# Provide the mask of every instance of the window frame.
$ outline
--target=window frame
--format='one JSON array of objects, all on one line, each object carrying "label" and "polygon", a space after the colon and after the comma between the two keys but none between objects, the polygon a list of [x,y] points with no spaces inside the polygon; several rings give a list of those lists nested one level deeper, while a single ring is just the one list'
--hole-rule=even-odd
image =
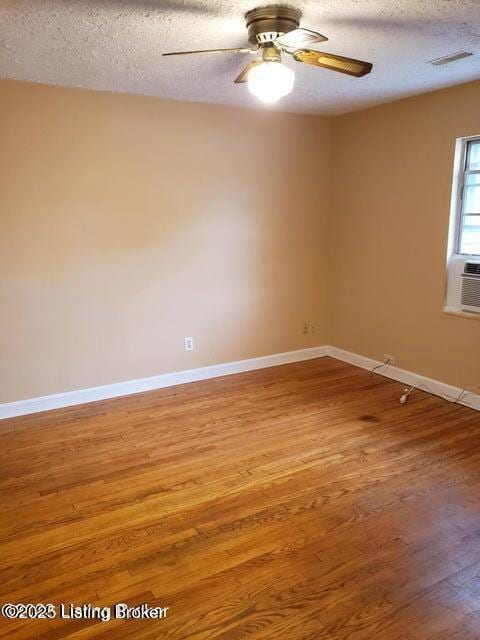
[{"label": "window frame", "polygon": [[[469,258],[480,259],[480,253],[465,253],[461,252],[461,245],[465,214],[465,186],[467,175],[467,166],[468,150],[470,142],[476,142],[480,143],[480,134],[468,137],[457,139],[454,172],[452,190],[452,202],[450,244],[449,254]],[[480,169],[475,172],[480,176]]]}]

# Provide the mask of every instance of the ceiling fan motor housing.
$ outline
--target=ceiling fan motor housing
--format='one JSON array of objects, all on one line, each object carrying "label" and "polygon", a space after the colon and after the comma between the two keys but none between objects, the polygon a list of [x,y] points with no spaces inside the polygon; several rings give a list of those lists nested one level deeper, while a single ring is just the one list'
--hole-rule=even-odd
[{"label": "ceiling fan motor housing", "polygon": [[278,37],[299,27],[301,12],[297,9],[285,6],[270,5],[265,7],[256,8],[246,13],[245,17],[248,34],[248,38],[251,43],[261,46],[272,42]]}]

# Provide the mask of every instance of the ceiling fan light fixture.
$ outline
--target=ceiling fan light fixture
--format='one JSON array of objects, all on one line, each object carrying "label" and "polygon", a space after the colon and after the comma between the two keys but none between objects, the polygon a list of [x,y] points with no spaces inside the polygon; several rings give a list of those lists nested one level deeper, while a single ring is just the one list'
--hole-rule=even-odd
[{"label": "ceiling fan light fixture", "polygon": [[294,86],[295,76],[294,72],[280,62],[276,61],[266,61],[251,69],[248,74],[248,87],[251,93],[265,103],[273,103],[292,92]]},{"label": "ceiling fan light fixture", "polygon": [[165,56],[180,56],[196,54],[210,54],[219,52],[241,54],[261,54],[246,65],[234,80],[235,85],[247,84],[251,93],[266,103],[274,103],[292,91],[295,80],[293,71],[281,63],[282,55],[293,57],[295,62],[307,64],[318,68],[336,72],[359,78],[371,72],[373,65],[368,62],[308,48],[321,42],[325,42],[328,38],[320,33],[300,27],[301,11],[293,7],[275,4],[256,8],[246,13],[245,18],[249,41],[253,47],[247,48],[243,47],[170,52],[161,54]]}]

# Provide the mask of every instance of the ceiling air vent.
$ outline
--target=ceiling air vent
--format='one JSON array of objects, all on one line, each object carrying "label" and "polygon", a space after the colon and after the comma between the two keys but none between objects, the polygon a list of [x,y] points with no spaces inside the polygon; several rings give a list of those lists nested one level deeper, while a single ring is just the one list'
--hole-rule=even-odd
[{"label": "ceiling air vent", "polygon": [[437,66],[441,66],[452,63],[454,62],[474,55],[473,53],[464,51],[460,51],[449,55],[444,57],[439,58],[429,61],[429,65],[430,64]]}]

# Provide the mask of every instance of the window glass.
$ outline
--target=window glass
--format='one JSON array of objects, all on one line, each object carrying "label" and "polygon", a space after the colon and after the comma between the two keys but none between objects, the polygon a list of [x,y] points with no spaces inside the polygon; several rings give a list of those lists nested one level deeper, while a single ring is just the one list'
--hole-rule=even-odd
[{"label": "window glass", "polygon": [[480,170],[480,141],[473,141],[469,143],[469,150],[467,162],[467,166],[468,170]]},{"label": "window glass", "polygon": [[459,228],[458,249],[459,253],[474,255],[480,255],[480,140],[472,140],[467,143],[465,166],[465,170],[463,175],[461,217]]}]

